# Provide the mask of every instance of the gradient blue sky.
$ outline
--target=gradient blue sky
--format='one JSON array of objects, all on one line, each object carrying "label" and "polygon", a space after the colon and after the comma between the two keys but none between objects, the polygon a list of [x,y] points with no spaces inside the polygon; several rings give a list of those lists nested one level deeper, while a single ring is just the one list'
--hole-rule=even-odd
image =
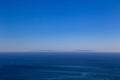
[{"label": "gradient blue sky", "polygon": [[29,51],[50,50],[57,50],[61,51],[70,50],[85,50],[106,51],[120,51],[120,0],[0,0],[0,51]]}]

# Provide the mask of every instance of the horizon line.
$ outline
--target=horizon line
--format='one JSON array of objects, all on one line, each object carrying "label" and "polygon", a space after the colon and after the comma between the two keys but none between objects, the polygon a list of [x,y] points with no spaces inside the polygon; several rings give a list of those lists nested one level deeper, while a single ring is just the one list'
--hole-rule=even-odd
[{"label": "horizon line", "polygon": [[39,51],[0,51],[0,53],[24,53],[22,52],[27,53],[33,53],[33,52],[37,53],[44,52],[44,53],[46,52],[50,53],[48,52],[70,52],[83,53],[120,53],[120,51],[100,51],[88,50],[84,50],[70,51],[62,51],[48,50],[43,50]]}]

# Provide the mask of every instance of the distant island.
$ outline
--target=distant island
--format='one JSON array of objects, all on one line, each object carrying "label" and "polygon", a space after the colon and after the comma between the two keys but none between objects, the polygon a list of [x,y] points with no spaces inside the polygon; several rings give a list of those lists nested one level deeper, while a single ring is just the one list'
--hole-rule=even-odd
[{"label": "distant island", "polygon": [[67,51],[63,51],[51,50],[41,50],[37,52],[96,52],[92,50],[77,50]]},{"label": "distant island", "polygon": [[75,50],[72,52],[94,52],[96,51],[90,50]]}]

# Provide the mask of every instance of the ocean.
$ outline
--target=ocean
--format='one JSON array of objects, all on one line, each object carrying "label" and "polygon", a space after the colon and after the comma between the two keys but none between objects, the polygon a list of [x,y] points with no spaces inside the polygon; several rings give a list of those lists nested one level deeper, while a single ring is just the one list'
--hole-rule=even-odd
[{"label": "ocean", "polygon": [[85,52],[45,52],[12,52],[14,53],[10,52],[3,53],[1,51],[0,56],[0,80],[120,80],[120,53],[112,53],[94,52],[89,52],[91,53]]}]

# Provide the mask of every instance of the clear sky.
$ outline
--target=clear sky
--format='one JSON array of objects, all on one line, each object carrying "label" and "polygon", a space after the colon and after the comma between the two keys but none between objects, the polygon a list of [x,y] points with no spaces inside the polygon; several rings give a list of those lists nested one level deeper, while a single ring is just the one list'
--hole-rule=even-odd
[{"label": "clear sky", "polygon": [[85,50],[106,51],[120,51],[120,0],[0,0],[0,51],[29,51],[50,50],[57,50],[61,51],[70,50]]}]

